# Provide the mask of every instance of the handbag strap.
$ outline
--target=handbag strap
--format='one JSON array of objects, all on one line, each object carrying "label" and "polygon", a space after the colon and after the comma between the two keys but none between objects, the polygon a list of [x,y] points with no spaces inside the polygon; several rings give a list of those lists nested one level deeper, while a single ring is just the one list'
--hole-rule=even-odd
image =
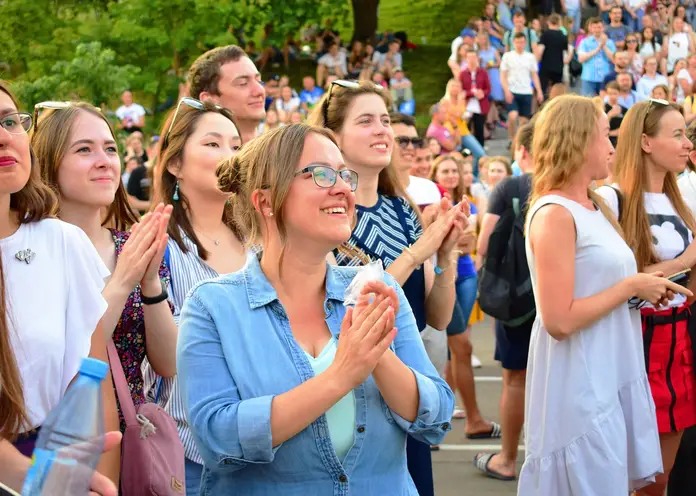
[{"label": "handbag strap", "polygon": [[136,412],[130,391],[116,347],[112,339],[110,339],[107,345],[107,349],[112,376],[122,413],[127,425],[137,424]]}]

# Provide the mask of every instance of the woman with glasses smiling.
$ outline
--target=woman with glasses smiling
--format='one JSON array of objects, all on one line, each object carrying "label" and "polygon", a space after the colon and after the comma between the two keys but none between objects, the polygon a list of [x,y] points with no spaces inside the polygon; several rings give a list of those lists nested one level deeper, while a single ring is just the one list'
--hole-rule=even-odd
[{"label": "woman with glasses smiling", "polygon": [[[241,235],[234,222],[232,206],[227,200],[229,195],[219,191],[216,170],[219,163],[236,155],[241,147],[241,135],[231,112],[209,101],[203,102],[187,97],[181,100],[172,118],[166,121],[162,130],[163,139],[155,172],[157,178],[154,202],[173,206],[167,230],[169,235],[167,263],[171,276],[169,300],[174,310],[174,319],[177,325],[186,294],[199,282],[237,271],[244,265],[246,254]],[[145,388],[153,400],[158,402],[176,422],[186,457],[186,493],[190,495],[199,494],[203,460],[196,446],[188,424],[177,378],[159,379],[147,361],[144,366]]]},{"label": "woman with glasses smiling", "polygon": [[[18,111],[17,102],[5,84],[0,81],[0,251],[2,255],[0,308],[0,480],[11,488],[20,491],[40,427],[51,410],[57,406],[78,371],[81,359],[89,355],[106,361],[106,350],[101,322],[107,306],[101,293],[108,270],[85,234],[78,228],[55,218],[57,203],[54,193],[41,181],[39,168],[29,142],[28,132],[32,126],[32,116]],[[98,475],[93,481],[100,494],[116,494],[115,485]],[[107,461],[98,467],[114,479],[118,477]],[[114,405],[113,389],[108,385],[105,398]]]},{"label": "woman with glasses smiling", "polygon": [[220,164],[220,189],[230,193],[235,215],[249,246],[258,246],[241,271],[198,284],[190,293],[181,312],[181,332],[177,353],[180,383],[191,428],[205,463],[201,492],[205,494],[284,495],[419,494],[407,474],[405,444],[407,433],[432,444],[444,437],[453,406],[453,395],[427,358],[411,309],[396,281],[389,276],[364,286],[354,308],[347,304],[347,290],[358,271],[326,263],[329,252],[350,237],[358,175],[346,167],[332,132],[296,123],[267,133],[249,142],[235,158]]},{"label": "woman with glasses smiling", "polygon": [[[419,210],[400,185],[395,169],[389,165],[395,141],[388,110],[391,106],[390,96],[379,87],[369,82],[358,83],[338,80],[334,82],[326,95],[315,108],[309,121],[335,132],[346,165],[357,171],[361,179],[356,192],[356,222],[351,237],[334,251],[338,265],[358,266],[379,260],[402,287],[416,320],[418,331],[424,331],[426,324],[436,329],[445,329],[451,320],[455,300],[454,284],[456,276],[455,249],[457,240],[468,224],[469,205],[465,201],[453,209],[447,200],[442,200],[436,220],[424,231],[420,217]],[[419,439],[408,437],[408,460],[410,473],[421,496],[434,493],[430,448]],[[484,425],[479,430],[488,431],[490,426]]]}]

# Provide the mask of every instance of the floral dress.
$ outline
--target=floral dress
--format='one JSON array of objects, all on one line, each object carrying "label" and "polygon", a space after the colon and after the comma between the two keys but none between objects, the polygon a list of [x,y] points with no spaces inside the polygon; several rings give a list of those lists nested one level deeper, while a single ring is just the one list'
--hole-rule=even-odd
[{"label": "floral dress", "polygon": [[[143,305],[141,299],[141,289],[139,284],[127,299],[124,310],[114,331],[112,338],[118,353],[131,394],[132,399],[136,408],[145,402],[141,366],[146,356],[146,337]],[[117,260],[131,233],[110,229],[115,245]],[[168,287],[170,282],[170,272],[163,261],[159,271],[159,277]],[[119,403],[118,407],[121,432],[125,431],[125,424]]]}]

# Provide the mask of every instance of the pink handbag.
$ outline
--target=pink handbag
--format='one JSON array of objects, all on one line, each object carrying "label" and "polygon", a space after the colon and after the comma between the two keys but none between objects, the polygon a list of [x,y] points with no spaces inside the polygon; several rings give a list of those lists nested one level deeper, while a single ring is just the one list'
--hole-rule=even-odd
[{"label": "pink handbag", "polygon": [[185,462],[184,449],[179,437],[176,424],[172,418],[155,403],[144,403],[136,411],[116,348],[111,339],[107,347],[113,378],[119,402],[127,426],[122,439],[120,488],[122,496],[178,496],[185,495]]}]

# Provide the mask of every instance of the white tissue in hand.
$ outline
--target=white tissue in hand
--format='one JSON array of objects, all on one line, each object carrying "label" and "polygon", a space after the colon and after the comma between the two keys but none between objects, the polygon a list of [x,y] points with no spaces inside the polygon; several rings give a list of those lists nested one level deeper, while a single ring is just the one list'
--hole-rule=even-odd
[{"label": "white tissue in hand", "polygon": [[375,281],[382,281],[384,278],[384,271],[381,259],[359,268],[356,275],[350,284],[346,289],[344,297],[344,306],[355,305],[362,290],[367,283]]}]

